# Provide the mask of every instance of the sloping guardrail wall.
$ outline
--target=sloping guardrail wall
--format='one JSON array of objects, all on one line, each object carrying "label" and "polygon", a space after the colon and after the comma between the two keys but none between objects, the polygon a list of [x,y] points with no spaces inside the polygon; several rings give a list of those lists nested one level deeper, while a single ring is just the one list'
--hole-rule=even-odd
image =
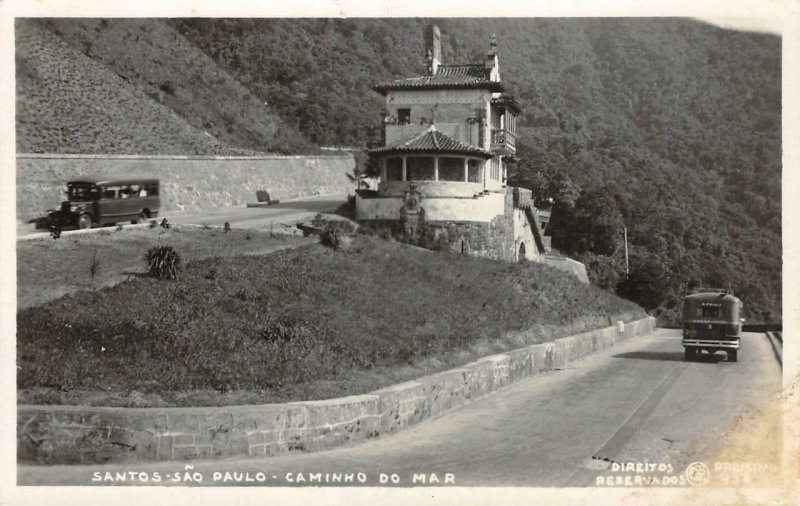
[{"label": "sloping guardrail wall", "polygon": [[314,451],[395,432],[445,411],[460,406],[526,378],[562,367],[566,364],[607,348],[621,341],[651,332],[655,327],[655,318],[649,318],[600,329],[487,357],[458,368],[378,390],[368,394],[327,400],[244,406],[181,408],[114,408],[70,406],[17,406],[17,453],[19,463],[63,464],[68,463],[96,463],[133,460],[167,460],[243,456],[267,456],[290,451]]}]

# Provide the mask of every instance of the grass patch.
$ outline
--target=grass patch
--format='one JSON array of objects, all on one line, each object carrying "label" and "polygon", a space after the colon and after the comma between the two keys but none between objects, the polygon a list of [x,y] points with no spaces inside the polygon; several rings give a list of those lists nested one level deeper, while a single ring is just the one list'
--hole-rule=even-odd
[{"label": "grass patch", "polygon": [[35,306],[68,294],[97,287],[109,287],[147,272],[144,256],[151,247],[168,245],[173,247],[185,261],[189,262],[210,257],[228,257],[249,254],[261,254],[283,248],[312,243],[314,239],[275,234],[268,231],[234,229],[229,234],[220,229],[176,226],[167,229],[157,226],[150,228],[127,228],[117,232],[107,228],[91,234],[62,236],[58,241],[48,237],[17,242],[17,304],[19,309]]},{"label": "grass patch", "polygon": [[617,318],[629,321],[645,316],[641,308],[594,287],[583,285],[573,277],[539,264],[514,264],[419,250],[365,236],[356,236],[349,250],[337,251],[318,244],[257,257],[215,258],[188,262],[177,281],[163,282],[142,276],[107,289],[76,294],[18,313],[18,385],[21,402],[53,402],[128,405],[213,405],[241,402],[276,402],[357,394],[462,364],[481,356],[608,325]]}]

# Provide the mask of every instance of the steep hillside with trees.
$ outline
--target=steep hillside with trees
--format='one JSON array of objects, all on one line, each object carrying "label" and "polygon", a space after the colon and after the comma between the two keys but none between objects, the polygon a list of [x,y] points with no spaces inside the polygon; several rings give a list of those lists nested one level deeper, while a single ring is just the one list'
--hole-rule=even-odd
[{"label": "steep hillside with trees", "polygon": [[[481,61],[493,33],[498,35],[502,78],[525,106],[520,157],[512,182],[534,189],[540,200],[554,198],[553,238],[555,247],[587,263],[593,282],[636,300],[668,322],[676,320],[681,294],[696,285],[732,288],[744,298],[749,318],[778,318],[781,310],[781,40],[775,36],[730,31],[683,19],[457,19],[434,20],[442,28],[444,59],[449,62]],[[173,26],[289,119],[315,143],[361,145],[376,138],[382,100],[369,87],[376,82],[422,71],[424,19],[284,19],[278,20],[172,20]],[[624,228],[628,230],[631,271],[624,273]]]},{"label": "steep hillside with trees", "polygon": [[[74,47],[85,48],[84,54],[130,79],[153,100],[159,99],[189,124],[235,146],[256,150],[271,129],[237,124],[254,107],[241,105],[245,95],[228,87],[210,97],[205,90],[220,90],[219,83],[193,68],[199,62],[213,66],[252,96],[251,103],[268,110],[286,141],[265,142],[269,149],[304,151],[302,137],[317,145],[364,146],[377,140],[382,98],[370,88],[377,82],[423,71],[423,28],[433,20],[441,27],[445,62],[482,61],[493,33],[498,37],[502,79],[523,105],[519,158],[511,182],[533,189],[540,202],[555,199],[551,227],[554,247],[586,263],[594,283],[635,300],[667,322],[676,318],[681,293],[694,285],[732,287],[744,300],[748,319],[780,318],[781,306],[781,39],[775,36],[725,30],[686,19],[311,19],[182,19],[113,22],[65,20],[47,24]],[[230,122],[206,119],[204,108],[214,109],[220,102],[228,108]],[[169,57],[176,43],[204,55],[193,60]],[[630,272],[625,276],[623,230],[628,229]],[[139,46],[123,35],[129,32],[139,37]],[[169,84],[169,75],[184,76],[179,83]],[[149,56],[137,60],[129,51]],[[166,68],[153,71],[157,60]],[[131,44],[118,44],[120,34]]]}]

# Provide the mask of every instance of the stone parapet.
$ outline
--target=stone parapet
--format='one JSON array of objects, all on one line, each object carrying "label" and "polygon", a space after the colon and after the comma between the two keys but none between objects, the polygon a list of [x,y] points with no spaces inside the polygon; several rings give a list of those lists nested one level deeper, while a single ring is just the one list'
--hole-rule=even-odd
[{"label": "stone parapet", "polygon": [[653,331],[656,319],[649,317],[642,320],[612,326],[483,358],[458,368],[381,389],[367,394],[327,400],[264,405],[185,408],[115,408],[68,406],[19,406],[17,412],[17,454],[19,463],[61,464],[94,463],[135,460],[173,460],[252,456],[269,456],[290,451],[315,451],[395,432],[442,412],[455,408],[541,372],[550,371],[609,347],[623,340]]}]

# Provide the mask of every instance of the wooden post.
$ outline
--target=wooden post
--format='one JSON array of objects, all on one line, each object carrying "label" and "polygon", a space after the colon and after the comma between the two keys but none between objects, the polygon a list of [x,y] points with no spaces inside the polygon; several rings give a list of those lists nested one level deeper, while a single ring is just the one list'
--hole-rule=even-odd
[{"label": "wooden post", "polygon": [[625,225],[624,228],[624,233],[625,251],[625,255],[626,275],[626,279],[628,279],[629,275],[629,263],[628,254],[627,233],[627,229]]}]

